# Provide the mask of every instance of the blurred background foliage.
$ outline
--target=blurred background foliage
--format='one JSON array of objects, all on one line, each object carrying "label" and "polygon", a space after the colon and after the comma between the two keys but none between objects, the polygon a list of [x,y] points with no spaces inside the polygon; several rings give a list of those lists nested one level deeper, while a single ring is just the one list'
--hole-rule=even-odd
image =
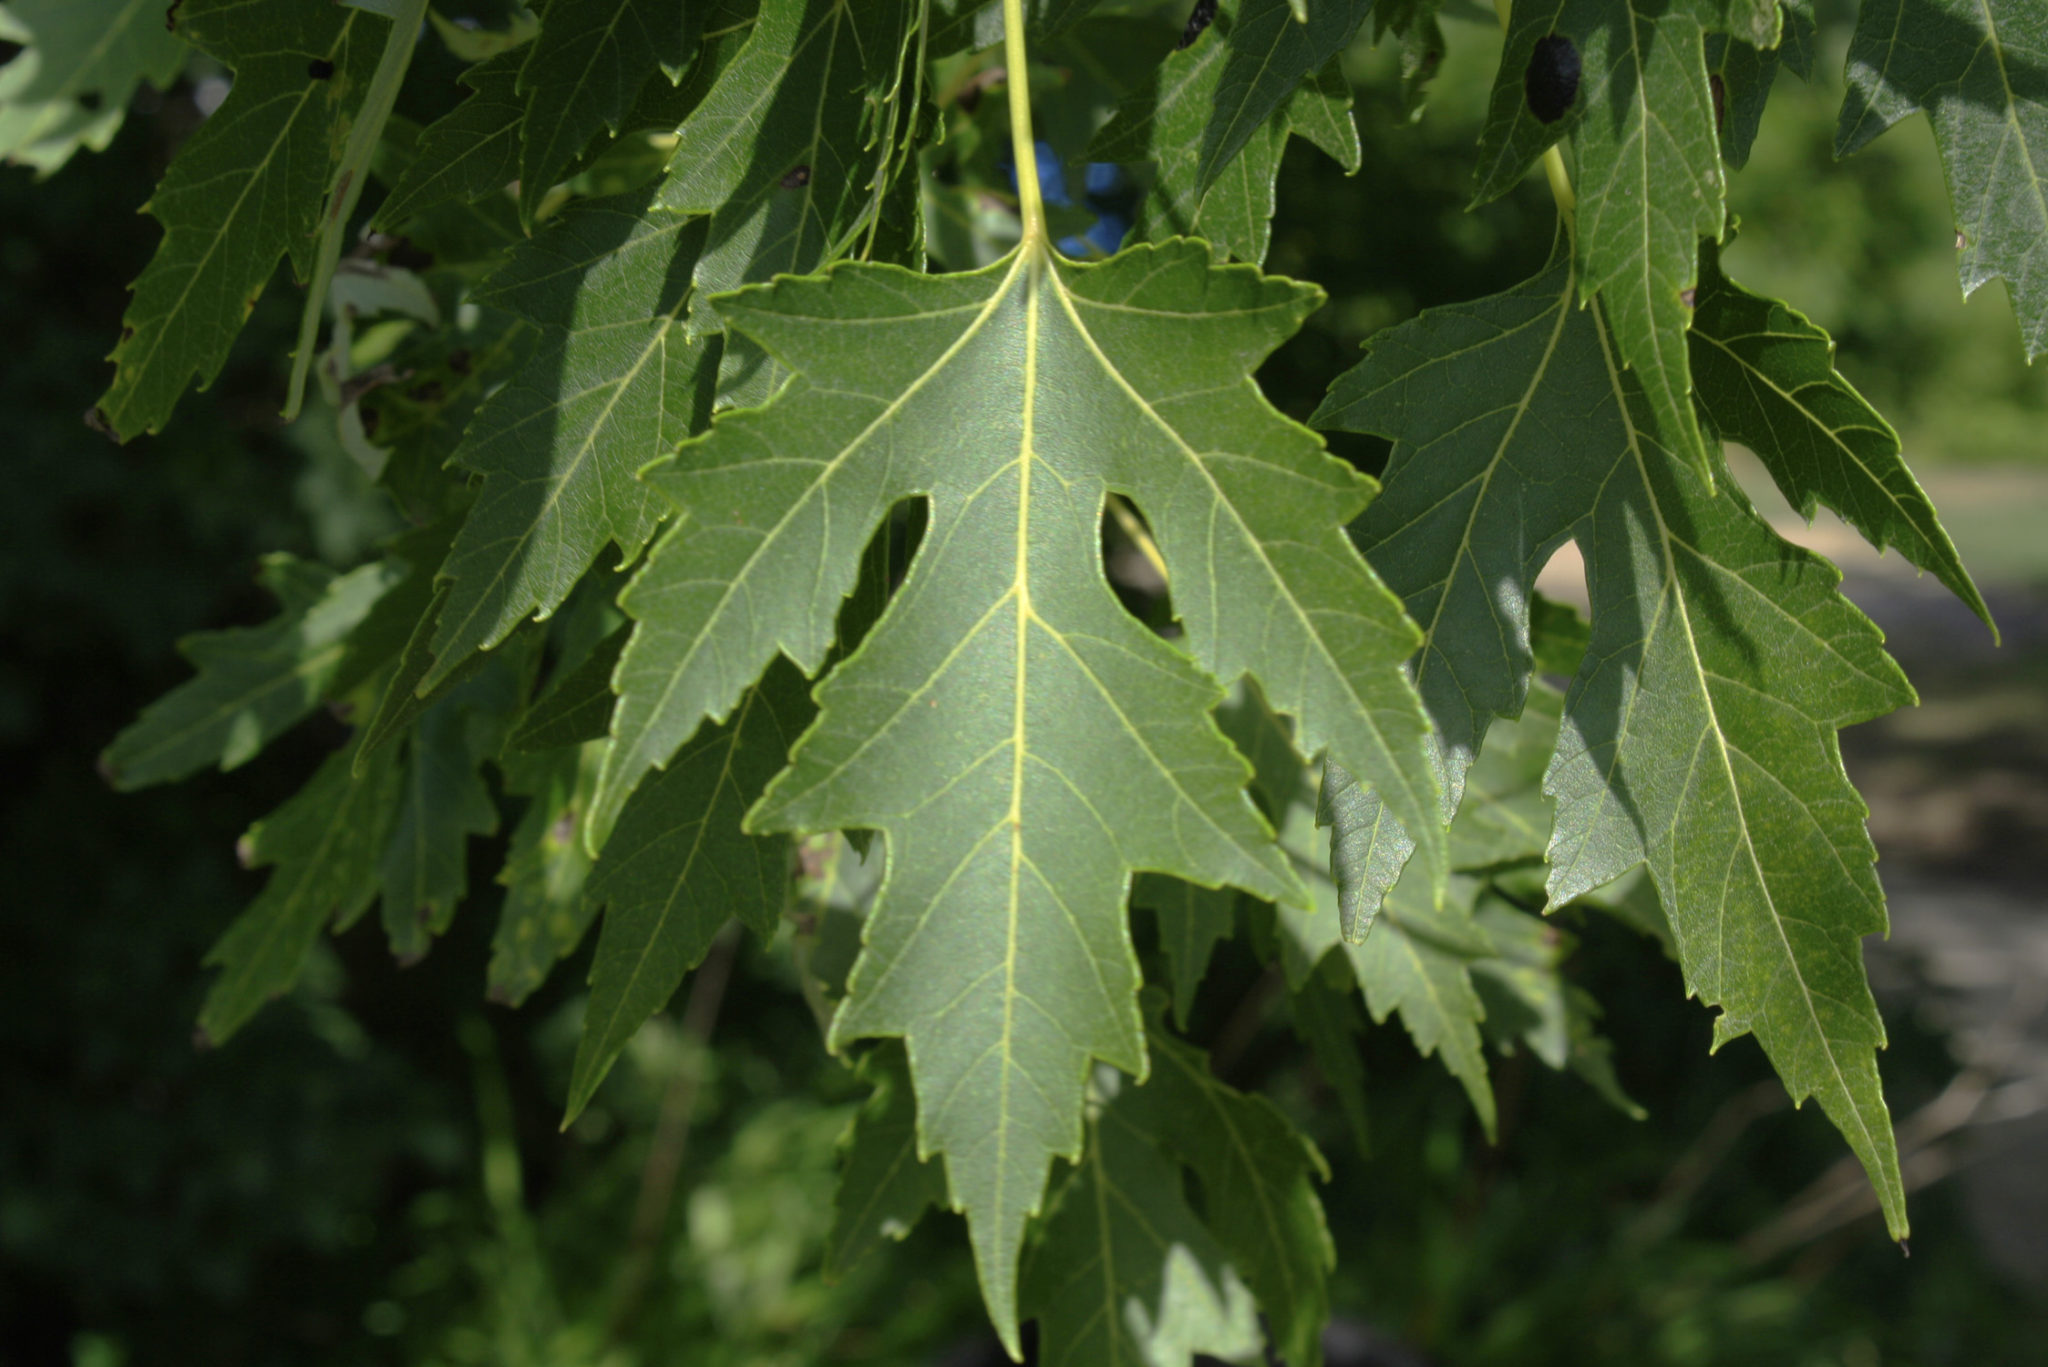
[{"label": "blurred background foliage", "polygon": [[[176,637],[264,617],[254,558],[275,548],[349,564],[393,525],[317,411],[287,430],[274,417],[298,294],[282,281],[264,298],[227,372],[161,436],[117,449],[82,426],[155,226],[133,214],[219,74],[194,69],[162,96],[148,90],[111,145],[38,182],[28,167],[0,170],[0,398],[9,481],[0,505],[0,870],[0,1364],[605,1364],[981,1363],[995,1358],[954,1217],[933,1218],[833,1286],[820,1278],[839,1138],[863,1089],[820,1045],[783,946],[736,945],[721,993],[654,1021],[574,1128],[556,1128],[581,1005],[581,955],[516,1013],[480,1003],[501,850],[473,845],[475,899],[424,964],[397,970],[370,929],[323,948],[306,987],[216,1054],[192,1046],[203,951],[259,883],[233,864],[234,837],[291,791],[344,729],[305,727],[244,770],[118,800],[94,775],[92,756],[138,707],[182,678]],[[2047,1273],[2003,1245],[1995,1206],[2027,1197],[1964,1178],[2041,1161],[2038,1124],[1956,1149],[1939,1109],[1983,1063],[1931,940],[1881,951],[1876,974],[1893,1035],[1884,1068],[1895,1112],[1957,1179],[1918,1190],[1910,1262],[1828,1185],[1840,1143],[1817,1115],[1793,1117],[1752,1044],[1708,1059],[1709,1020],[1639,940],[1604,922],[1584,926],[1573,973],[1605,1005],[1620,1081],[1650,1117],[1627,1122],[1572,1080],[1512,1058],[1500,1068],[1501,1143],[1486,1146],[1457,1087],[1392,1026],[1367,1032],[1363,1145],[1293,1036],[1251,950],[1234,941],[1204,984],[1189,1033],[1296,1115],[1334,1161],[1326,1202],[1340,1252],[1332,1364],[1975,1364],[2035,1361],[2048,1334]],[[1938,161],[1918,119],[1841,166],[1829,154],[1848,12],[1829,5],[1813,85],[1781,77],[1753,160],[1733,181],[1744,232],[1727,261],[1746,284],[1790,299],[1836,335],[1842,367],[1899,426],[1993,600],[2009,642],[1998,656],[1936,596],[1851,567],[1931,706],[1847,737],[1852,770],[1872,796],[1888,877],[1930,906],[1987,896],[2038,927],[2038,849],[2048,848],[2048,541],[2034,530],[2048,480],[2048,370],[2025,367],[2000,285],[1960,303]],[[1270,269],[1319,281],[1334,299],[1261,376],[1280,406],[1304,416],[1364,337],[1425,307],[1509,285],[1547,254],[1553,216],[1540,183],[1466,214],[1472,145],[1499,41],[1491,14],[1453,10],[1450,53],[1420,123],[1406,118],[1394,52],[1354,52],[1365,169],[1352,178],[1297,140],[1286,161]],[[422,122],[456,99],[456,62],[430,41],[402,112]]]}]

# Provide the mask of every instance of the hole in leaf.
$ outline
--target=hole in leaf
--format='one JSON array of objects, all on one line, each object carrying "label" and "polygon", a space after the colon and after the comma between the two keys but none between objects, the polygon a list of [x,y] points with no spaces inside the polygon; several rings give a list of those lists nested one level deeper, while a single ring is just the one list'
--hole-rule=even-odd
[{"label": "hole in leaf", "polygon": [[1101,552],[1106,578],[1119,601],[1132,616],[1158,634],[1171,639],[1181,634],[1171,606],[1169,584],[1157,560],[1158,550],[1146,520],[1133,502],[1120,495],[1112,494],[1106,498],[1101,520]]},{"label": "hole in leaf", "polygon": [[331,79],[335,73],[335,67],[332,61],[320,58],[315,58],[308,63],[308,74],[311,79],[319,81],[325,81]]},{"label": "hole in leaf", "polygon": [[900,588],[919,549],[928,523],[928,504],[923,498],[911,498],[898,502],[884,516],[863,553],[854,590],[842,603],[837,622],[838,654],[842,657],[857,648]]}]

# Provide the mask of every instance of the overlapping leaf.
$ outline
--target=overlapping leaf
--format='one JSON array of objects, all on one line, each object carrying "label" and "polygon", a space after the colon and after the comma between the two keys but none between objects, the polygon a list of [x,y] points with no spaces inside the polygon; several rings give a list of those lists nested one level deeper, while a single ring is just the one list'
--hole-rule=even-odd
[{"label": "overlapping leaf", "polygon": [[886,1040],[863,1054],[857,1066],[860,1076],[874,1088],[841,1144],[844,1157],[825,1254],[825,1276],[836,1280],[887,1239],[903,1238],[928,1209],[938,1206],[946,1197],[941,1165],[919,1158],[915,1101],[907,1058],[899,1044]]},{"label": "overlapping leaf", "polygon": [[266,557],[259,581],[280,600],[282,612],[264,625],[193,635],[179,644],[198,674],[151,705],[104,752],[100,767],[117,789],[128,790],[183,778],[211,764],[230,770],[252,759],[268,742],[312,712],[340,674],[352,646],[352,635],[375,605],[406,573],[402,563],[385,559],[343,575],[283,554]]},{"label": "overlapping leaf", "polygon": [[1173,1004],[1175,1019],[1184,1025],[1215,945],[1234,933],[1237,892],[1226,888],[1209,888],[1157,875],[1145,874],[1139,877],[1132,891],[1132,907],[1150,909],[1155,915],[1161,946],[1167,956],[1173,981]]},{"label": "overlapping leaf", "polygon": [[344,749],[330,756],[300,792],[244,835],[240,850],[245,865],[277,865],[261,894],[236,920],[207,955],[206,964],[223,970],[209,990],[198,1020],[202,1038],[222,1043],[267,1002],[293,987],[321,930],[331,923],[345,923],[360,915],[378,893],[378,864],[397,799],[400,773],[388,750],[360,777],[352,776],[353,752]]},{"label": "overlapping leaf", "polygon": [[[1689,319],[1683,292],[1693,286],[1699,237],[1720,237],[1724,221],[1723,182],[1713,99],[1705,61],[1703,25],[1745,34],[1764,47],[1778,43],[1777,6],[1745,0],[1667,5],[1658,0],[1539,0],[1515,6],[1482,140],[1477,200],[1493,199],[1513,187],[1548,146],[1570,133],[1577,162],[1579,286],[1585,298],[1602,295],[1621,363],[1633,369],[1668,445],[1705,474],[1709,458],[1692,409],[1684,338]],[[1527,74],[1531,63],[1555,65],[1555,48],[1537,48],[1563,40],[1576,55],[1576,93],[1562,114],[1545,123],[1531,111]]]},{"label": "overlapping leaf", "polygon": [[1149,80],[1131,92],[1091,145],[1089,155],[1100,160],[1153,165],[1153,179],[1134,224],[1138,237],[1155,241],[1178,235],[1201,235],[1239,259],[1256,262],[1264,258],[1280,159],[1289,134],[1303,135],[1347,168],[1356,171],[1362,153],[1350,112],[1351,92],[1333,57],[1354,32],[1362,8],[1344,4],[1321,6],[1311,24],[1297,24],[1283,0],[1245,0],[1220,6],[1216,22],[1190,45],[1170,54]]},{"label": "overlapping leaf", "polygon": [[188,382],[210,383],[281,257],[288,255],[301,280],[311,275],[323,210],[350,124],[378,62],[388,23],[357,9],[292,0],[181,0],[172,17],[177,32],[234,71],[234,86],[225,100],[182,146],[145,208],[164,224],[165,238],[137,282],[113,359],[117,371],[97,410],[103,422],[122,439],[161,428]]},{"label": "overlapping leaf", "polygon": [[433,666],[418,685],[423,692],[445,679],[476,651],[493,646],[530,614],[553,612],[609,543],[628,560],[638,554],[659,520],[662,504],[634,475],[639,467],[664,455],[708,418],[717,343],[687,335],[683,320],[690,296],[689,273],[704,242],[704,221],[646,205],[646,196],[627,196],[575,206],[556,225],[517,251],[479,296],[533,323],[541,333],[522,369],[482,406],[453,459],[486,479],[440,575],[450,589],[432,639]]},{"label": "overlapping leaf", "polygon": [[1728,479],[1712,491],[1661,432],[1633,372],[1624,370],[1601,303],[1583,310],[1573,264],[1563,259],[1521,287],[1471,304],[1434,310],[1378,339],[1364,363],[1336,383],[1321,415],[1335,424],[1395,439],[1385,493],[1360,524],[1361,540],[1429,632],[1417,679],[1452,754],[1476,745],[1490,716],[1519,713],[1530,668],[1526,604],[1532,579],[1563,538],[1576,539],[1584,555],[1593,616],[1590,645],[1570,690],[1546,789],[1558,802],[1549,851],[1549,899],[1556,906],[1647,862],[1668,913],[1689,989],[1721,1010],[1717,1040],[1754,1032],[1795,1098],[1816,1095],[1870,1172],[1894,1231],[1904,1233],[1903,1190],[1874,1056],[1885,1035],[1863,975],[1859,939],[1886,924],[1862,805],[1841,769],[1836,729],[1890,710],[1913,696],[1873,626],[1837,593],[1839,574],[1824,561],[1777,538]]},{"label": "overlapping leaf", "polygon": [[521,206],[528,216],[601,128],[617,134],[624,115],[658,67],[672,83],[680,80],[696,49],[704,5],[666,0],[547,0],[538,36],[522,49],[514,93],[524,108],[519,125],[518,162]]},{"label": "overlapping leaf", "polygon": [[581,822],[601,763],[601,745],[566,745],[545,755],[507,762],[507,789],[529,796],[529,804],[511,838],[505,864],[497,879],[506,888],[487,973],[486,994],[491,1001],[516,1006],[543,983],[555,964],[576,949],[597,909],[583,894],[593,862],[582,840]]},{"label": "overlapping leaf", "polygon": [[1835,510],[1880,551],[1893,546],[1912,564],[1933,574],[1989,625],[1990,614],[1928,498],[1903,460],[1898,435],[1833,366],[1833,344],[1825,332],[1789,306],[1744,290],[1721,271],[1717,247],[1703,242],[1701,278],[1690,345],[1693,371],[1703,412],[1717,434],[1747,445],[1763,461],[1788,503],[1810,520],[1818,503]]},{"label": "overlapping leaf", "polygon": [[1049,1203],[1041,1235],[1022,1272],[1022,1308],[1039,1323],[1038,1360],[1050,1367],[1092,1367],[1096,1364],[1130,1364],[1134,1367],[1191,1367],[1196,1353],[1245,1361],[1264,1347],[1252,1294],[1187,1199],[1182,1172],[1147,1121],[1126,1087],[1089,1119],[1082,1159]]},{"label": "overlapping leaf", "polygon": [[1814,17],[1808,0],[1785,0],[1782,31],[1777,47],[1760,47],[1742,39],[1719,33],[1708,35],[1706,51],[1722,157],[1726,165],[1738,169],[1745,165],[1759,127],[1768,96],[1780,64],[1804,81],[1810,76],[1817,35]]},{"label": "overlapping leaf", "polygon": [[1835,154],[1845,157],[1912,112],[1927,112],[1941,154],[1959,231],[1960,275],[1965,295],[1995,276],[2006,279],[2029,358],[2048,352],[2048,10],[2032,0],[1864,0],[1848,55],[1848,88],[1836,135]]},{"label": "overlapping leaf", "polygon": [[787,273],[814,270],[872,203],[871,181],[889,150],[875,146],[873,105],[893,88],[902,67],[904,40],[917,7],[906,0],[764,0],[744,43],[682,127],[659,203],[670,212],[711,215],[709,237],[694,272],[704,294]]},{"label": "overlapping leaf", "polygon": [[459,78],[472,92],[452,110],[421,130],[417,153],[377,211],[377,222],[400,226],[428,208],[451,200],[467,202],[501,190],[519,176],[520,137],[525,108],[516,84],[526,53],[515,48],[468,67]]},{"label": "overlapping leaf", "polygon": [[631,787],[707,717],[723,715],[777,652],[815,671],[872,529],[899,499],[929,497],[930,525],[908,578],[870,638],[820,686],[821,717],[751,819],[759,829],[883,829],[891,868],[835,1036],[902,1035],[909,1041],[928,1147],[945,1154],[952,1202],[967,1210],[990,1308],[1012,1335],[1015,1249],[1052,1157],[1078,1151],[1081,1086],[1092,1058],[1143,1070],[1123,901],[1133,868],[1287,897],[1295,888],[1242,791],[1242,767],[1205,717],[1217,687],[1117,607],[1099,571],[1099,524],[1109,489],[1126,490],[1150,519],[1173,575],[1189,648],[1216,677],[1256,673],[1275,704],[1299,717],[1303,749],[1344,754],[1423,819],[1435,815],[1418,715],[1397,663],[1412,649],[1412,629],[1338,533],[1369,487],[1266,405],[1246,375],[1313,304],[1312,293],[1244,268],[1214,268],[1200,243],[1134,250],[1094,268],[1061,262],[1034,243],[985,271],[941,278],[858,265],[721,299],[727,321],[797,374],[769,409],[733,413],[650,477],[691,514],[664,538],[624,599],[638,626],[619,668],[613,747],[594,820],[599,841]]},{"label": "overlapping leaf", "polygon": [[163,23],[163,7],[154,0],[13,0],[0,8],[0,38],[23,47],[0,70],[0,159],[33,166],[44,175],[59,169],[80,147],[103,150],[119,127],[134,93],[145,80],[159,90],[168,89],[183,67],[188,50]]},{"label": "overlapping leaf", "polygon": [[590,881],[586,897],[606,909],[591,975],[591,998],[571,1080],[568,1115],[580,1112],[632,1034],[670,999],[686,973],[703,959],[717,933],[734,917],[765,937],[780,915],[789,866],[786,840],[743,834],[740,820],[778,770],[811,710],[801,679],[786,663],[778,663],[743,699],[730,721],[704,729],[674,759],[665,773],[634,796]]},{"label": "overlapping leaf", "polygon": [[1149,1044],[1154,1068],[1143,1086],[1125,1089],[1118,1101],[1119,1119],[1188,1166],[1201,1183],[1204,1225],[1253,1292],[1270,1327],[1273,1351],[1284,1361],[1314,1367],[1320,1363],[1320,1334],[1329,1314],[1328,1274],[1336,1259],[1314,1183],[1329,1178],[1322,1156],[1268,1099],[1229,1088],[1210,1072],[1206,1055],[1172,1036],[1159,1022],[1163,1005],[1155,995],[1148,1010]]}]

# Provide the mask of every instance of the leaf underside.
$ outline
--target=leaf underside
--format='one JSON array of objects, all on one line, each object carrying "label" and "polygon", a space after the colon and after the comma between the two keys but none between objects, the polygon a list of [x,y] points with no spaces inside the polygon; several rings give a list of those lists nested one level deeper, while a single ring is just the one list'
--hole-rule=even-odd
[{"label": "leaf underside", "polygon": [[1665,440],[1633,371],[1623,369],[1603,303],[1582,310],[1575,268],[1567,257],[1514,291],[1431,312],[1378,338],[1365,361],[1336,382],[1318,419],[1395,440],[1384,493],[1356,527],[1361,542],[1428,636],[1414,668],[1419,689],[1438,726],[1447,786],[1455,793],[1491,719],[1521,712],[1532,666],[1526,605],[1533,578],[1563,539],[1579,543],[1592,605],[1592,638],[1565,700],[1562,731],[1544,783],[1557,808],[1547,853],[1549,902],[1558,906],[1646,862],[1668,913],[1689,990],[1720,1009],[1716,1041],[1753,1032],[1796,1098],[1816,1095],[1870,1172],[1895,1234],[1904,1234],[1903,1188],[1874,1058],[1885,1036],[1862,971],[1859,939],[1886,926],[1862,804],[1842,771],[1836,731],[1913,700],[1877,629],[1838,594],[1839,573],[1820,558],[1780,540],[1722,471],[1714,491]]},{"label": "leaf underside", "polygon": [[[907,578],[870,636],[817,690],[822,713],[749,821],[755,829],[877,829],[888,835],[889,871],[833,1039],[900,1034],[909,1046],[927,1149],[945,1154],[951,1203],[967,1212],[989,1305],[1006,1337],[1014,1335],[1016,1248],[1053,1158],[1079,1152],[1081,1087],[1093,1059],[1144,1072],[1123,903],[1133,869],[1287,898],[1300,893],[1243,792],[1243,768],[1206,716],[1222,679],[1252,671],[1299,724],[1303,750],[1340,752],[1425,820],[1438,809],[1422,756],[1420,715],[1399,669],[1413,632],[1337,530],[1370,488],[1264,403],[1247,374],[1314,302],[1311,293],[1244,268],[1215,268],[1201,243],[1174,243],[1079,267],[1031,246],[974,275],[928,277],[889,267],[851,266],[721,298],[720,313],[796,375],[771,407],[731,413],[649,478],[689,514],[667,533],[622,600],[638,625],[619,667],[613,746],[593,822],[599,843],[625,795],[707,717],[723,716],[776,653],[814,672],[832,644],[834,616],[874,527],[899,500],[929,498],[929,528]],[[1116,604],[1100,572],[1098,530],[1111,489],[1132,497],[1156,529],[1195,661],[1145,631]]]}]

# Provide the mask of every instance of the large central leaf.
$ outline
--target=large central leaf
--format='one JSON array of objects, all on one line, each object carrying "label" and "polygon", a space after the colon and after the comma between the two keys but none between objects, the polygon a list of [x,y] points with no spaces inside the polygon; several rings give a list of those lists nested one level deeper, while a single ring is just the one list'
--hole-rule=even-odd
[{"label": "large central leaf", "polygon": [[[1013,1341],[1016,1249],[1053,1157],[1080,1152],[1082,1087],[1092,1057],[1141,1074],[1146,1062],[1123,905],[1133,869],[1294,899],[1302,893],[1244,792],[1245,770],[1209,717],[1222,680],[1254,673],[1309,755],[1324,750],[1377,783],[1438,868],[1444,851],[1419,704],[1400,669],[1416,633],[1341,533],[1372,487],[1267,405],[1248,375],[1317,302],[1317,291],[1240,267],[1216,267],[1200,242],[1135,249],[1097,267],[1066,263],[1033,241],[985,271],[939,278],[868,264],[724,296],[720,314],[796,375],[769,407],[731,413],[650,478],[689,513],[661,542],[623,601],[639,624],[616,677],[621,699],[592,827],[601,842],[631,788],[711,717],[724,715],[778,651],[815,674],[867,539],[897,501],[928,498],[930,523],[908,577],[868,639],[817,691],[822,714],[751,818],[757,829],[877,828],[888,835],[888,874],[834,1036],[902,1035],[913,1061],[924,1149],[945,1153],[952,1202],[968,1213],[986,1295],[999,1327]],[[1112,490],[1131,497],[1150,521],[1171,572],[1192,661],[1123,611],[1101,575],[1100,524]]]}]

